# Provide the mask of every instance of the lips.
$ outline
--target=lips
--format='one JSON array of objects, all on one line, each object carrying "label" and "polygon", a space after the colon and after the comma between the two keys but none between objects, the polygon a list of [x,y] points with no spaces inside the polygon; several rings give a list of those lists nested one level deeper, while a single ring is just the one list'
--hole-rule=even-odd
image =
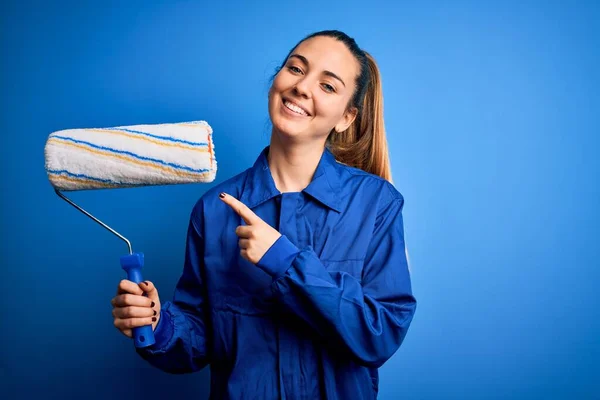
[{"label": "lips", "polygon": [[311,115],[306,108],[299,104],[288,99],[283,98],[282,101],[284,106],[293,112],[294,112],[300,115],[309,116]]}]

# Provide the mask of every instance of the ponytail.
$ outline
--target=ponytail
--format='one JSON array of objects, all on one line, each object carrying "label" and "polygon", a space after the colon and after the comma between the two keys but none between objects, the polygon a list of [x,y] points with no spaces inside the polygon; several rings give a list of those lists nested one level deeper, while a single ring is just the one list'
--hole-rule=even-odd
[{"label": "ponytail", "polygon": [[[392,177],[383,114],[383,95],[380,74],[377,64],[371,55],[363,50],[364,58],[360,64],[363,69],[357,83],[357,91],[353,102],[358,110],[358,114],[353,123],[344,131],[338,133],[334,131],[328,137],[327,145],[339,162],[379,176],[386,180],[392,182]],[[361,81],[362,75],[366,75],[363,80],[366,81],[361,88]]]}]

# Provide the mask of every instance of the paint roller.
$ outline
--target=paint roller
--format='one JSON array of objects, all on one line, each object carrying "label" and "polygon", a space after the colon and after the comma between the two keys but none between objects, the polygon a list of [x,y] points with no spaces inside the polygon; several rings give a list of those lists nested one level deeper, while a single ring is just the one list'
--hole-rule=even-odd
[{"label": "paint roller", "polygon": [[[77,129],[67,129],[54,132],[49,135],[44,150],[46,171],[50,182],[58,196],[118,237],[127,244],[129,254],[120,258],[121,267],[127,274],[127,279],[138,284],[143,281],[142,270],[144,263],[144,253],[133,251],[130,241],[68,198],[63,192],[100,189],[131,188],[142,186],[199,183],[209,183],[215,179],[217,167],[211,126],[205,121],[191,121],[191,122],[134,125],[101,128]],[[135,347],[141,348],[149,346],[155,343],[152,326],[148,325],[132,329]]]}]

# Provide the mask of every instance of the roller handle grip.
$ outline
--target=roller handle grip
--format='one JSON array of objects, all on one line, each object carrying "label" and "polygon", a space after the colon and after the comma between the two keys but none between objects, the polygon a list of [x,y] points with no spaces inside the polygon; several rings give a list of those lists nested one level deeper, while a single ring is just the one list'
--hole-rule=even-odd
[{"label": "roller handle grip", "polygon": [[[141,283],[143,280],[141,270],[144,264],[144,253],[134,253],[129,255],[123,256],[120,258],[122,268],[127,272],[127,279],[137,284]],[[142,348],[147,347],[155,343],[154,333],[151,325],[144,325],[146,326],[137,327],[132,329],[135,348]]]}]

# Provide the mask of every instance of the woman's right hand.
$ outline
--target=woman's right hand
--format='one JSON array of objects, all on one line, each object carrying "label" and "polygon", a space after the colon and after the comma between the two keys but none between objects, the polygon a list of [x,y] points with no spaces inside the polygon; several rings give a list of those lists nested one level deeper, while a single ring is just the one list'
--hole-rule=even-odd
[{"label": "woman's right hand", "polygon": [[151,324],[154,332],[159,321],[161,307],[158,292],[152,282],[146,281],[137,284],[129,280],[123,279],[119,284],[117,290],[117,294],[111,301],[113,308],[112,314],[114,318],[114,326],[126,336],[132,339],[132,328],[140,327]]}]

